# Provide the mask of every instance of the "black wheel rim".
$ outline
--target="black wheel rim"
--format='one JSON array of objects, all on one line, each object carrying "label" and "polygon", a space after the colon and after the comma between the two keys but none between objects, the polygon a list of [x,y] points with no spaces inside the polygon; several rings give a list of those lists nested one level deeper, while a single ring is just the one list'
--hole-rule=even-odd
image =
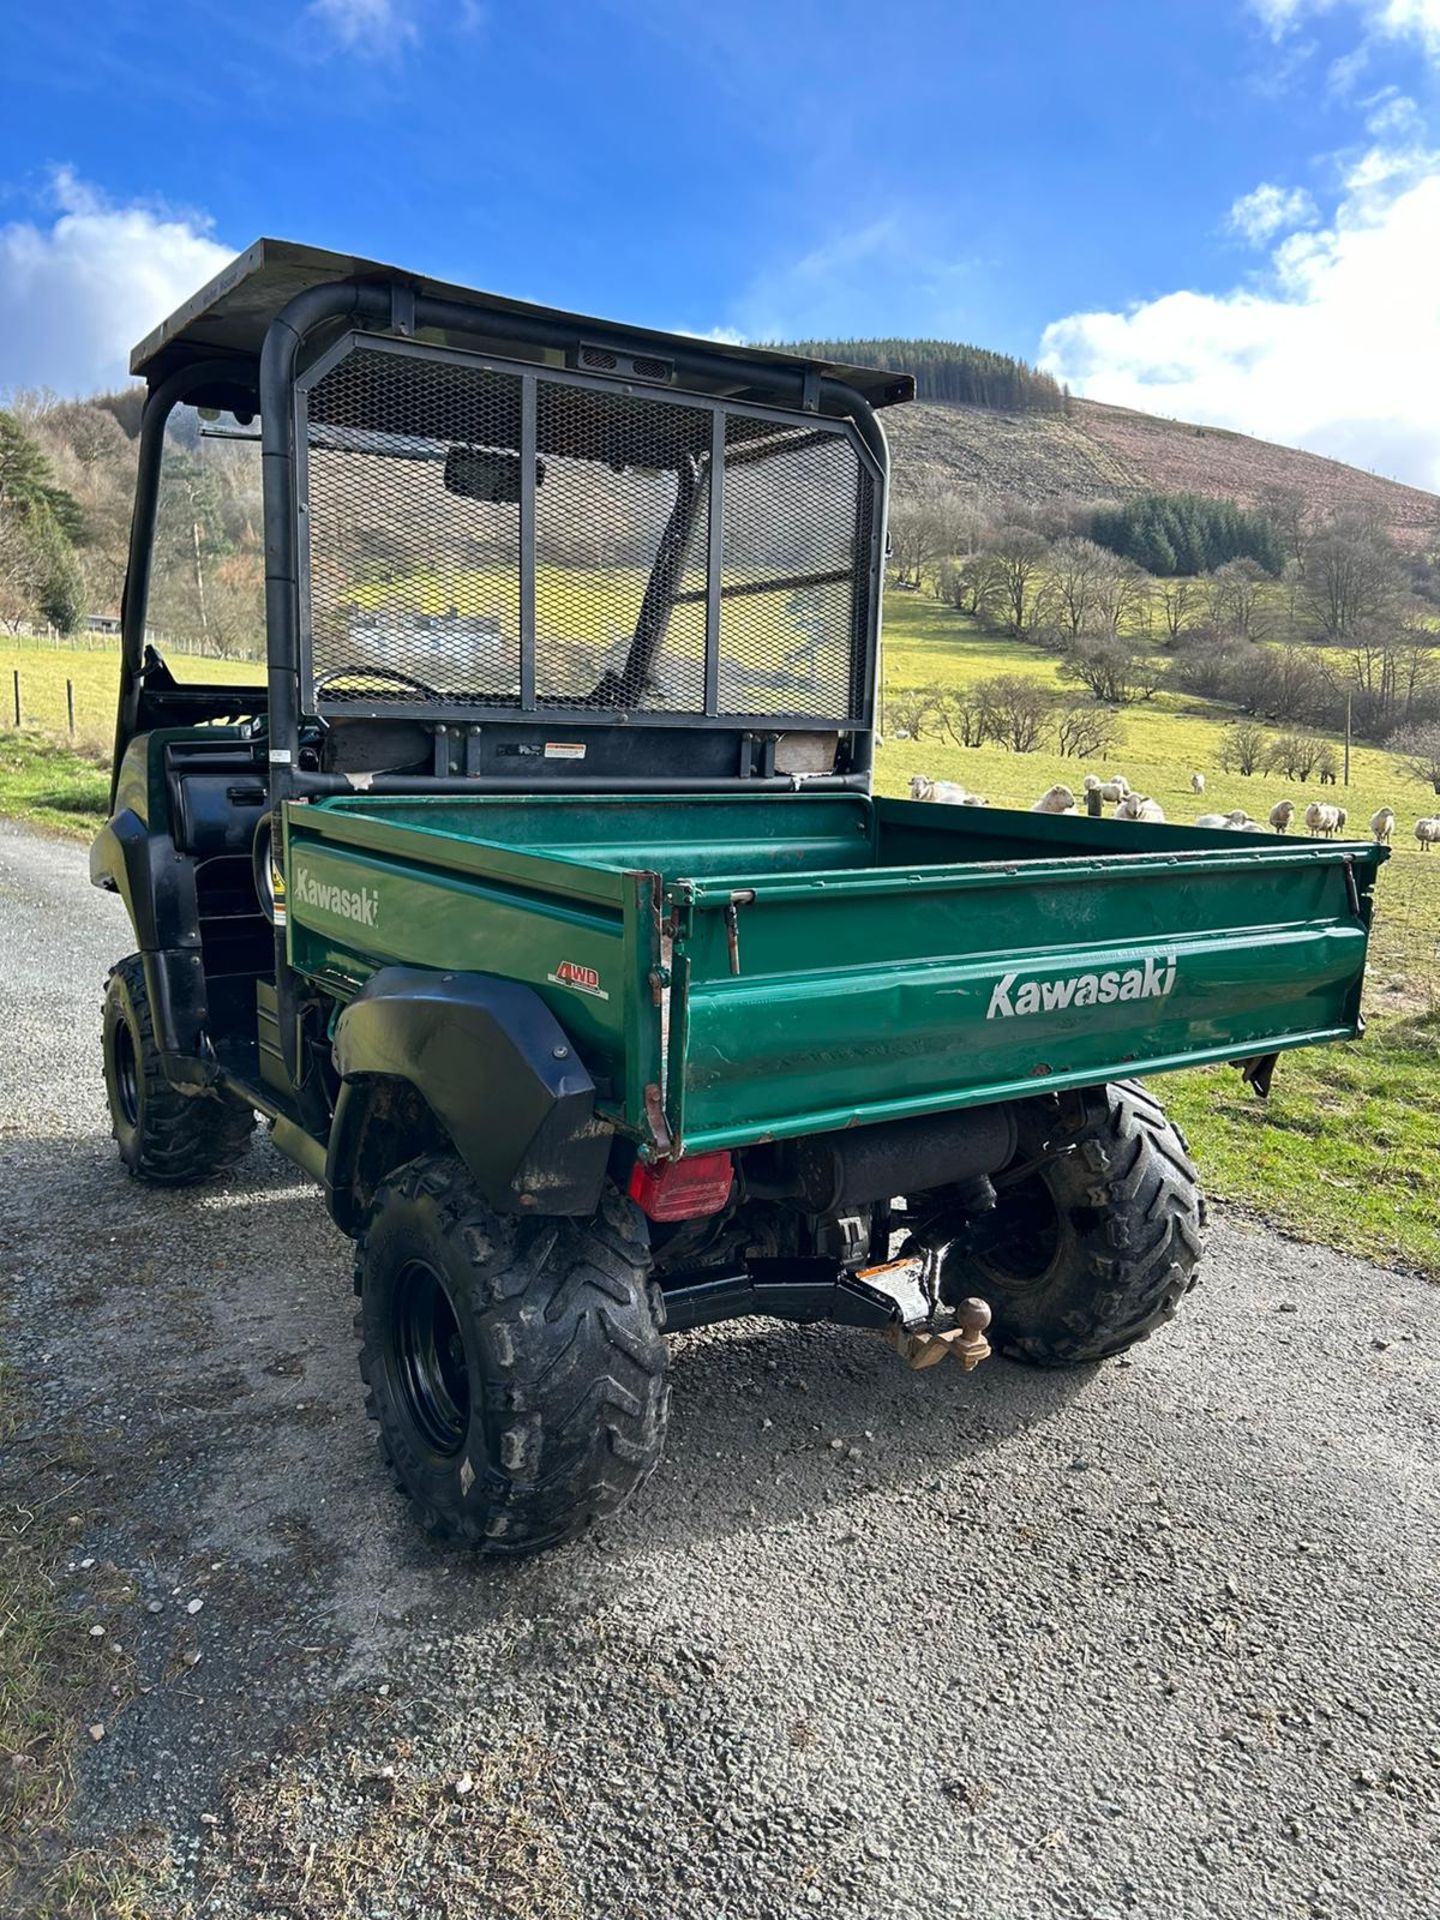
[{"label": "black wheel rim", "polygon": [[140,1080],[136,1047],[128,1021],[121,1018],[114,1027],[114,1075],[115,1095],[122,1121],[131,1128],[138,1128],[140,1117]]},{"label": "black wheel rim", "polygon": [[1013,1292],[1040,1288],[1050,1275],[1062,1245],[1061,1218],[1047,1180],[1038,1171],[1000,1193],[997,1205],[984,1227],[984,1250],[979,1260],[984,1269],[1009,1283]]},{"label": "black wheel rim", "polygon": [[428,1263],[413,1260],[402,1270],[396,1290],[396,1350],[400,1391],[412,1423],[432,1450],[448,1457],[458,1452],[465,1442],[469,1425],[470,1397],[467,1363],[458,1319],[443,1279]]}]

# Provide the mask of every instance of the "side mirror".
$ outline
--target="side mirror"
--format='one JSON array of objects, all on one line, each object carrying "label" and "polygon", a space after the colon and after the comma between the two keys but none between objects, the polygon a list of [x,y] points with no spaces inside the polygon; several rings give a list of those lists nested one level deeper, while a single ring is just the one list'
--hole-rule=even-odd
[{"label": "side mirror", "polygon": [[[514,451],[502,449],[484,449],[452,444],[446,451],[443,478],[445,490],[458,496],[490,503],[518,504],[521,492],[520,455]],[[543,483],[545,470],[543,460],[536,459],[536,485]]]}]

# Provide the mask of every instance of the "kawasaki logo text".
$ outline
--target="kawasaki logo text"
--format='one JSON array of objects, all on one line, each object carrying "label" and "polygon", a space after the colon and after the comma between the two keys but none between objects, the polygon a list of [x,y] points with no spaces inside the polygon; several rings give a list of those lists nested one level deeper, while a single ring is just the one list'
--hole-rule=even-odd
[{"label": "kawasaki logo text", "polygon": [[1054,980],[1026,982],[1016,988],[1017,975],[1012,972],[1002,977],[993,988],[986,1016],[991,1019],[1023,1016],[1075,1007],[1083,1007],[1169,996],[1176,983],[1176,965],[1172,955],[1156,960],[1146,960],[1142,966],[1099,972],[1089,972]]},{"label": "kawasaki logo text", "polygon": [[378,892],[370,887],[348,888],[317,881],[307,867],[298,867],[295,875],[294,894],[298,902],[351,921],[360,926],[373,927],[376,923],[378,907]]}]

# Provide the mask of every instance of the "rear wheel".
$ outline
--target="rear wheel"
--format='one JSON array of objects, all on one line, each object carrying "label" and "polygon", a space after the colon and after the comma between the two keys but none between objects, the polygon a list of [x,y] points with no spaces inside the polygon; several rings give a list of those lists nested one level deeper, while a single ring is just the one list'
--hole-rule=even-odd
[{"label": "rear wheel", "polygon": [[255,1126],[255,1113],[221,1094],[181,1094],[165,1077],[155,1034],[141,956],[131,955],[111,970],[103,1009],[102,1042],[105,1081],[112,1128],[122,1162],[133,1177],[160,1185],[181,1185],[202,1181],[232,1166],[245,1153]]},{"label": "rear wheel", "polygon": [[622,1505],[660,1461],[668,1404],[661,1316],[643,1215],[611,1188],[593,1220],[530,1220],[498,1215],[486,1205],[462,1163],[451,1154],[432,1154],[399,1169],[378,1191],[355,1261],[362,1371],[386,1460],[432,1534],[494,1554],[517,1554],[559,1544]]},{"label": "rear wheel", "polygon": [[1063,1366],[1099,1360],[1121,1352],[1171,1318],[1196,1283],[1205,1208],[1184,1138],[1154,1096],[1133,1080],[1084,1090],[1076,1095],[1027,1102],[1020,1111],[1018,1149],[1010,1170],[997,1178],[998,1205],[978,1222],[972,1239],[954,1244],[944,1257],[942,1287],[948,1302],[979,1294],[992,1306],[991,1345],[1006,1357],[1041,1366]]}]

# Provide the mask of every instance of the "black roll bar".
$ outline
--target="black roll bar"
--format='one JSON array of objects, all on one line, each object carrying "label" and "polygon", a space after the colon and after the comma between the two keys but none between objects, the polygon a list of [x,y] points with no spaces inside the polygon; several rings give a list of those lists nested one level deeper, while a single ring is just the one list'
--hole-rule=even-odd
[{"label": "black roll bar", "polygon": [[195,362],[176,370],[147,394],[141,418],[135,491],[128,545],[127,569],[121,604],[121,663],[110,803],[113,813],[121,760],[138,722],[142,667],[165,432],[171,412],[193,391],[219,383],[230,384],[254,400],[254,380],[245,376],[245,363],[218,359]]},{"label": "black roll bar", "polygon": [[[516,340],[566,350],[574,346],[573,328],[534,317],[490,312],[457,302],[418,296],[402,301],[395,296],[411,291],[398,285],[338,283],[309,289],[295,296],[269,325],[261,351],[259,393],[262,437],[269,693],[270,792],[274,802],[337,791],[331,778],[299,767],[299,584],[294,385],[299,356],[308,338],[324,323],[401,323],[403,333],[421,329],[464,334],[513,346]],[[768,368],[767,399],[851,419],[883,476],[888,474],[888,450],[880,424],[865,399],[849,384],[808,371]],[[739,396],[747,391],[732,362],[698,348],[670,356],[677,372]],[[861,736],[858,774],[837,777],[836,784],[865,786],[871,758],[867,737]],[[405,791],[390,784],[401,776],[376,775],[370,792]],[[643,664],[650,635],[636,632]],[[456,781],[454,791],[476,791],[475,781]],[[431,781],[428,791],[445,791],[446,782]],[[623,348],[624,335],[605,336]]]}]

